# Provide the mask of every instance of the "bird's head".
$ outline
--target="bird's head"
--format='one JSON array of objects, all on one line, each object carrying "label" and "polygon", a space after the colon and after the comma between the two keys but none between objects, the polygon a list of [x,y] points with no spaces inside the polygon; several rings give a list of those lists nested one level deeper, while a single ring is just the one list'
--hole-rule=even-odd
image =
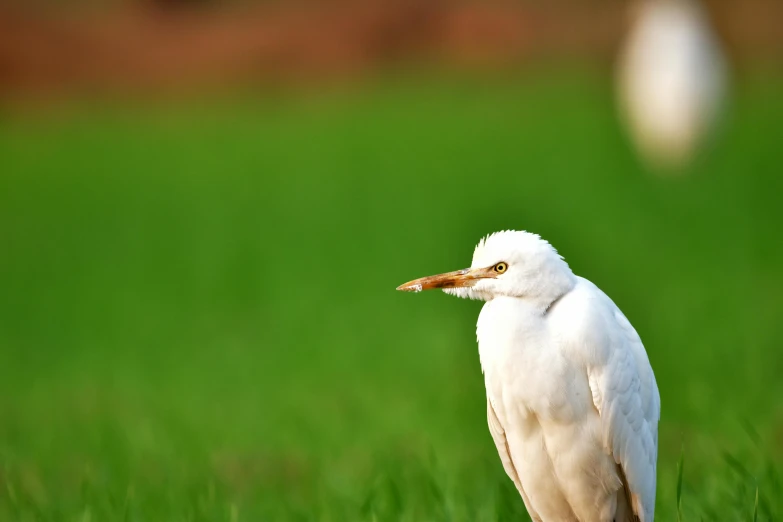
[{"label": "bird's head", "polygon": [[562,258],[550,244],[535,234],[522,231],[503,231],[489,235],[481,240],[475,248],[471,268],[417,279],[399,286],[398,290],[415,292],[431,289],[442,289],[447,293],[460,297],[488,301],[499,296],[524,298],[540,304],[546,308],[555,300],[570,290],[575,285],[575,276]]}]

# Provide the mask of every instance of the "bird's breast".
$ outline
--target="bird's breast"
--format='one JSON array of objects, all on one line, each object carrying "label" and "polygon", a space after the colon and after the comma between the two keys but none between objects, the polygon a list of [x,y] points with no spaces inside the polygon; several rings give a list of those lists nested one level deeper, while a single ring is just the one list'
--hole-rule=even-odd
[{"label": "bird's breast", "polygon": [[571,422],[584,416],[592,403],[586,373],[578,369],[578,364],[566,356],[557,340],[551,333],[540,313],[527,308],[524,303],[516,303],[512,297],[489,301],[482,310],[477,327],[477,333],[481,363],[488,395],[495,406],[522,420],[532,413],[537,419],[561,423]]}]

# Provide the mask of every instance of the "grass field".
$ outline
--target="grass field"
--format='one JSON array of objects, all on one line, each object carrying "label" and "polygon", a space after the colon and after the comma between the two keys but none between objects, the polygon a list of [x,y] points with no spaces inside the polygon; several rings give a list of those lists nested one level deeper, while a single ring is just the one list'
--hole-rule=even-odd
[{"label": "grass field", "polygon": [[783,324],[779,297],[783,294],[783,123],[783,77],[756,75],[737,82],[728,123],[712,149],[684,177],[654,177],[640,168],[617,123],[608,82],[589,72],[549,73],[490,80],[446,79],[383,81],[320,96],[273,96],[162,107],[90,107],[70,118],[0,121],[0,520],[129,521],[266,520],[488,521],[525,519],[524,506],[504,473],[486,427],[485,400],[473,329],[481,305],[434,293],[411,296],[393,289],[410,278],[468,266],[476,240],[490,231],[515,227],[540,233],[559,249],[576,273],[594,281],[620,306],[644,339],[662,394],[657,514],[660,521],[677,520],[677,462],[683,452],[682,521],[783,519]]}]

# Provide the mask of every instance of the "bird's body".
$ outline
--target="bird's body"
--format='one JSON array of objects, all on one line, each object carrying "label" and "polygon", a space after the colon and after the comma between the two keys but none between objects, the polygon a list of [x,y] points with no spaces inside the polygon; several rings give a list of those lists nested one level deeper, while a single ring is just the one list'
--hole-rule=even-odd
[{"label": "bird's body", "polygon": [[[507,452],[518,478],[518,487],[534,520],[565,520],[594,521],[629,520],[632,513],[623,486],[623,473],[636,473],[639,466],[644,467],[639,486],[642,503],[650,507],[646,520],[651,520],[655,494],[658,399],[653,375],[638,336],[630,324],[611,300],[589,281],[577,277],[574,286],[546,311],[519,298],[499,297],[484,304],[477,326],[481,364],[485,377],[490,422],[494,412],[497,422],[494,431],[503,431],[507,446],[498,443],[498,452]],[[617,427],[629,436],[619,445],[622,452],[629,442],[627,462],[620,468],[605,442],[605,427],[599,412],[606,407],[602,398],[602,381],[611,380],[611,372],[622,371],[622,382],[609,384],[612,391],[629,392],[628,403],[639,408],[635,419],[618,412]],[[632,363],[636,368],[623,368]]]},{"label": "bird's body", "polygon": [[547,242],[525,232],[505,232],[490,236],[477,247],[471,269],[410,282],[411,289],[442,288],[455,295],[486,300],[477,323],[480,362],[485,377],[489,428],[507,473],[514,482],[533,521],[621,522],[635,520],[651,522],[654,514],[658,420],[661,406],[654,376],[639,336],[614,303],[592,283],[574,275]]},{"label": "bird's body", "polygon": [[696,0],[640,0],[636,5],[635,20],[621,53],[617,77],[620,106],[631,137],[643,158],[652,165],[667,167],[681,167],[689,161],[716,123],[726,91],[726,66],[717,37],[713,32],[703,9]]}]

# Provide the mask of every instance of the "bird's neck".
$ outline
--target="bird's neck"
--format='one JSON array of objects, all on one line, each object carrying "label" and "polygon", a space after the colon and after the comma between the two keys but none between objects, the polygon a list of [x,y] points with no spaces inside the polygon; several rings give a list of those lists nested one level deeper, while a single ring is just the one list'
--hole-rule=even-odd
[{"label": "bird's neck", "polygon": [[548,313],[562,297],[569,293],[575,286],[577,281],[575,276],[569,271],[551,275],[529,290],[531,290],[523,299],[542,314]]}]

